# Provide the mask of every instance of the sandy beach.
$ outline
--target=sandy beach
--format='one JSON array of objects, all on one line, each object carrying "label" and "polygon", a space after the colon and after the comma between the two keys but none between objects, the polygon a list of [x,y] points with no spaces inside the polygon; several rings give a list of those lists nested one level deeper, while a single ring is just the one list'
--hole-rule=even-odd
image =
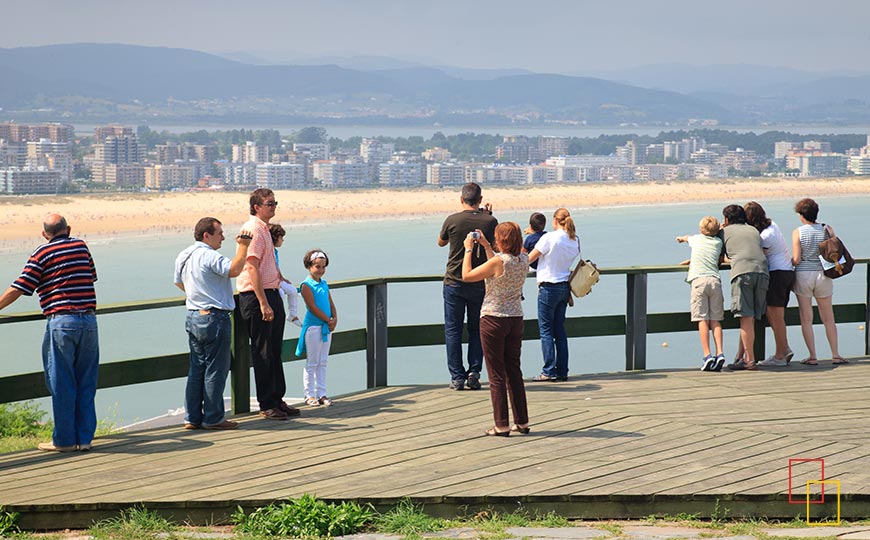
[{"label": "sandy beach", "polygon": [[[42,220],[46,213],[57,212],[66,216],[77,236],[92,239],[128,234],[176,233],[190,230],[200,217],[211,215],[223,221],[229,231],[248,218],[248,193],[237,192],[206,191],[201,192],[88,194],[64,196],[0,196],[0,249],[6,250],[38,241]],[[861,195],[870,195],[870,177],[853,178],[807,179],[739,179],[661,183],[592,183],[588,184],[517,187],[483,187],[484,202],[491,202],[496,213],[500,211],[538,210],[547,213],[562,205],[574,211],[587,207],[672,204],[709,201],[716,204],[754,200]],[[445,215],[459,209],[459,187],[446,188],[390,189],[319,191],[276,191],[279,208],[275,221],[285,225],[398,218],[412,216]]]}]

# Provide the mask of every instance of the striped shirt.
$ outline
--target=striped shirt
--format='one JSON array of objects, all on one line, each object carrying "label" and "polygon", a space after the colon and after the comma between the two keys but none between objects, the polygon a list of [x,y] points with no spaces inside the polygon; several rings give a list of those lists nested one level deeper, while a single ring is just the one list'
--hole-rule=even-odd
[{"label": "striped shirt", "polygon": [[820,271],[823,269],[819,258],[819,244],[825,240],[825,233],[824,228],[820,223],[805,224],[798,228],[801,248],[801,259],[799,264],[795,267],[795,271]]},{"label": "striped shirt", "polygon": [[35,292],[39,295],[40,306],[45,316],[67,311],[77,311],[92,310],[96,308],[96,299],[94,286],[97,276],[93,260],[85,242],[65,235],[60,235],[55,237],[48,243],[37,248],[30,257],[21,274],[11,286],[29,297]]}]

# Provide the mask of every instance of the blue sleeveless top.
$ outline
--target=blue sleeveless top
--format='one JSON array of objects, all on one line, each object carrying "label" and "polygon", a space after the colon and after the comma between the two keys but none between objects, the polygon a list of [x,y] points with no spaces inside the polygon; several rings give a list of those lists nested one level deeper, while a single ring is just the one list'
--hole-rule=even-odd
[{"label": "blue sleeveless top", "polygon": [[[327,282],[322,279],[319,283],[309,275],[300,285],[300,292],[303,285],[308,286],[312,291],[315,305],[328,316],[332,316],[329,298],[329,288]],[[303,320],[303,324],[295,353],[299,357],[306,351],[305,342],[305,336],[309,327],[320,326],[322,335],[322,341],[326,342],[330,333],[327,323],[319,318],[308,310]]]}]

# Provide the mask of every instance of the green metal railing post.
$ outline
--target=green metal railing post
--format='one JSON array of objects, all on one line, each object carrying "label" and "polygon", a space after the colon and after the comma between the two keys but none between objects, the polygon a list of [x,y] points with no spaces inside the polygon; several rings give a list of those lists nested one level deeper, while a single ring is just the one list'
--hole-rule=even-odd
[{"label": "green metal railing post", "polygon": [[236,295],[236,308],[232,316],[233,328],[231,370],[230,376],[231,384],[232,408],[233,414],[250,413],[250,397],[251,393],[250,374],[251,361],[248,329],[241,315],[238,305],[238,295]]},{"label": "green metal railing post", "polygon": [[870,261],[865,265],[866,269],[865,300],[864,328],[865,344],[864,355],[870,355]]},{"label": "green metal railing post", "polygon": [[366,350],[367,388],[387,387],[387,284],[384,280],[383,282],[366,285]]},{"label": "green metal railing post", "polygon": [[625,343],[626,347],[625,360],[625,370],[646,370],[647,307],[647,291],[648,275],[644,272],[627,274],[627,301],[625,327]]}]

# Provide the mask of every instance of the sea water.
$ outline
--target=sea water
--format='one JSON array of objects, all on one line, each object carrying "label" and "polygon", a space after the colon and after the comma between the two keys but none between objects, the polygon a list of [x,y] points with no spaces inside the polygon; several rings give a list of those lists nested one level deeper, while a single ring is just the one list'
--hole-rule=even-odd
[{"label": "sea water", "polygon": [[[377,276],[443,274],[448,248],[438,248],[436,240],[444,217],[416,217],[411,209],[405,219],[361,222],[343,221],[340,214],[325,216],[322,224],[294,225],[292,215],[282,213],[280,207],[275,220],[289,230],[279,256],[283,274],[297,284],[307,276],[301,258],[308,249],[318,247],[331,256],[325,279],[329,281]],[[677,235],[697,233],[698,220],[707,214],[720,218],[725,201],[716,203],[584,208],[585,200],[559,201],[571,210],[581,239],[583,256],[604,267],[676,264],[689,257],[689,248],[674,241]],[[193,241],[191,234],[125,235],[114,238],[88,241],[98,270],[97,294],[100,305],[180,296],[172,282],[175,255]],[[184,307],[102,316],[98,317],[102,363],[187,351]],[[184,378],[97,391],[98,415],[121,425],[156,416],[183,406]],[[444,322],[440,282],[390,285],[388,289],[388,323],[394,325]],[[40,350],[44,321],[0,325],[0,376],[41,371]],[[388,384],[448,383],[444,346],[390,349]],[[870,197],[819,197],[820,221],[830,222],[856,257],[870,256],[870,246],[864,221]],[[570,375],[623,370],[624,364],[624,337],[571,338]],[[699,367],[701,354],[696,332],[649,335],[647,368]],[[576,301],[567,316],[625,314],[625,276],[603,276],[590,295]],[[647,305],[650,313],[688,311],[689,290],[682,273],[650,274]],[[334,355],[329,360],[327,389],[332,396],[365,388],[365,352]],[[365,327],[365,287],[333,290],[339,317],[339,330]],[[835,303],[864,302],[866,269],[862,264],[849,276],[835,282]],[[790,244],[791,232],[799,223],[791,200],[760,200],[770,217],[778,223]],[[863,355],[863,333],[857,324],[839,324],[841,355]],[[18,276],[29,252],[0,253],[0,284],[12,282]],[[526,377],[540,372],[542,361],[538,341],[525,341],[521,363]],[[302,396],[302,362],[287,362],[285,368],[289,396]],[[499,221],[516,221],[525,229],[530,212],[539,211],[550,216],[555,208],[536,208],[521,212],[498,212],[498,200],[493,201]],[[228,239],[220,251],[230,257],[236,248],[232,235],[245,215],[216,217],[224,221]],[[533,279],[526,281],[523,307],[526,319],[535,319],[537,290]],[[24,297],[1,313],[39,310],[36,299]],[[799,359],[806,353],[798,327],[789,327],[789,341]],[[820,325],[816,329],[817,352],[822,359],[830,354]],[[725,331],[725,350],[730,359],[736,348],[737,332]],[[285,338],[298,338],[298,327],[287,324]],[[34,247],[39,244],[38,223],[34,226]],[[772,335],[768,329],[768,352],[772,351]],[[67,216],[74,230],[76,216]],[[50,409],[46,400],[39,400],[44,408]]]}]

